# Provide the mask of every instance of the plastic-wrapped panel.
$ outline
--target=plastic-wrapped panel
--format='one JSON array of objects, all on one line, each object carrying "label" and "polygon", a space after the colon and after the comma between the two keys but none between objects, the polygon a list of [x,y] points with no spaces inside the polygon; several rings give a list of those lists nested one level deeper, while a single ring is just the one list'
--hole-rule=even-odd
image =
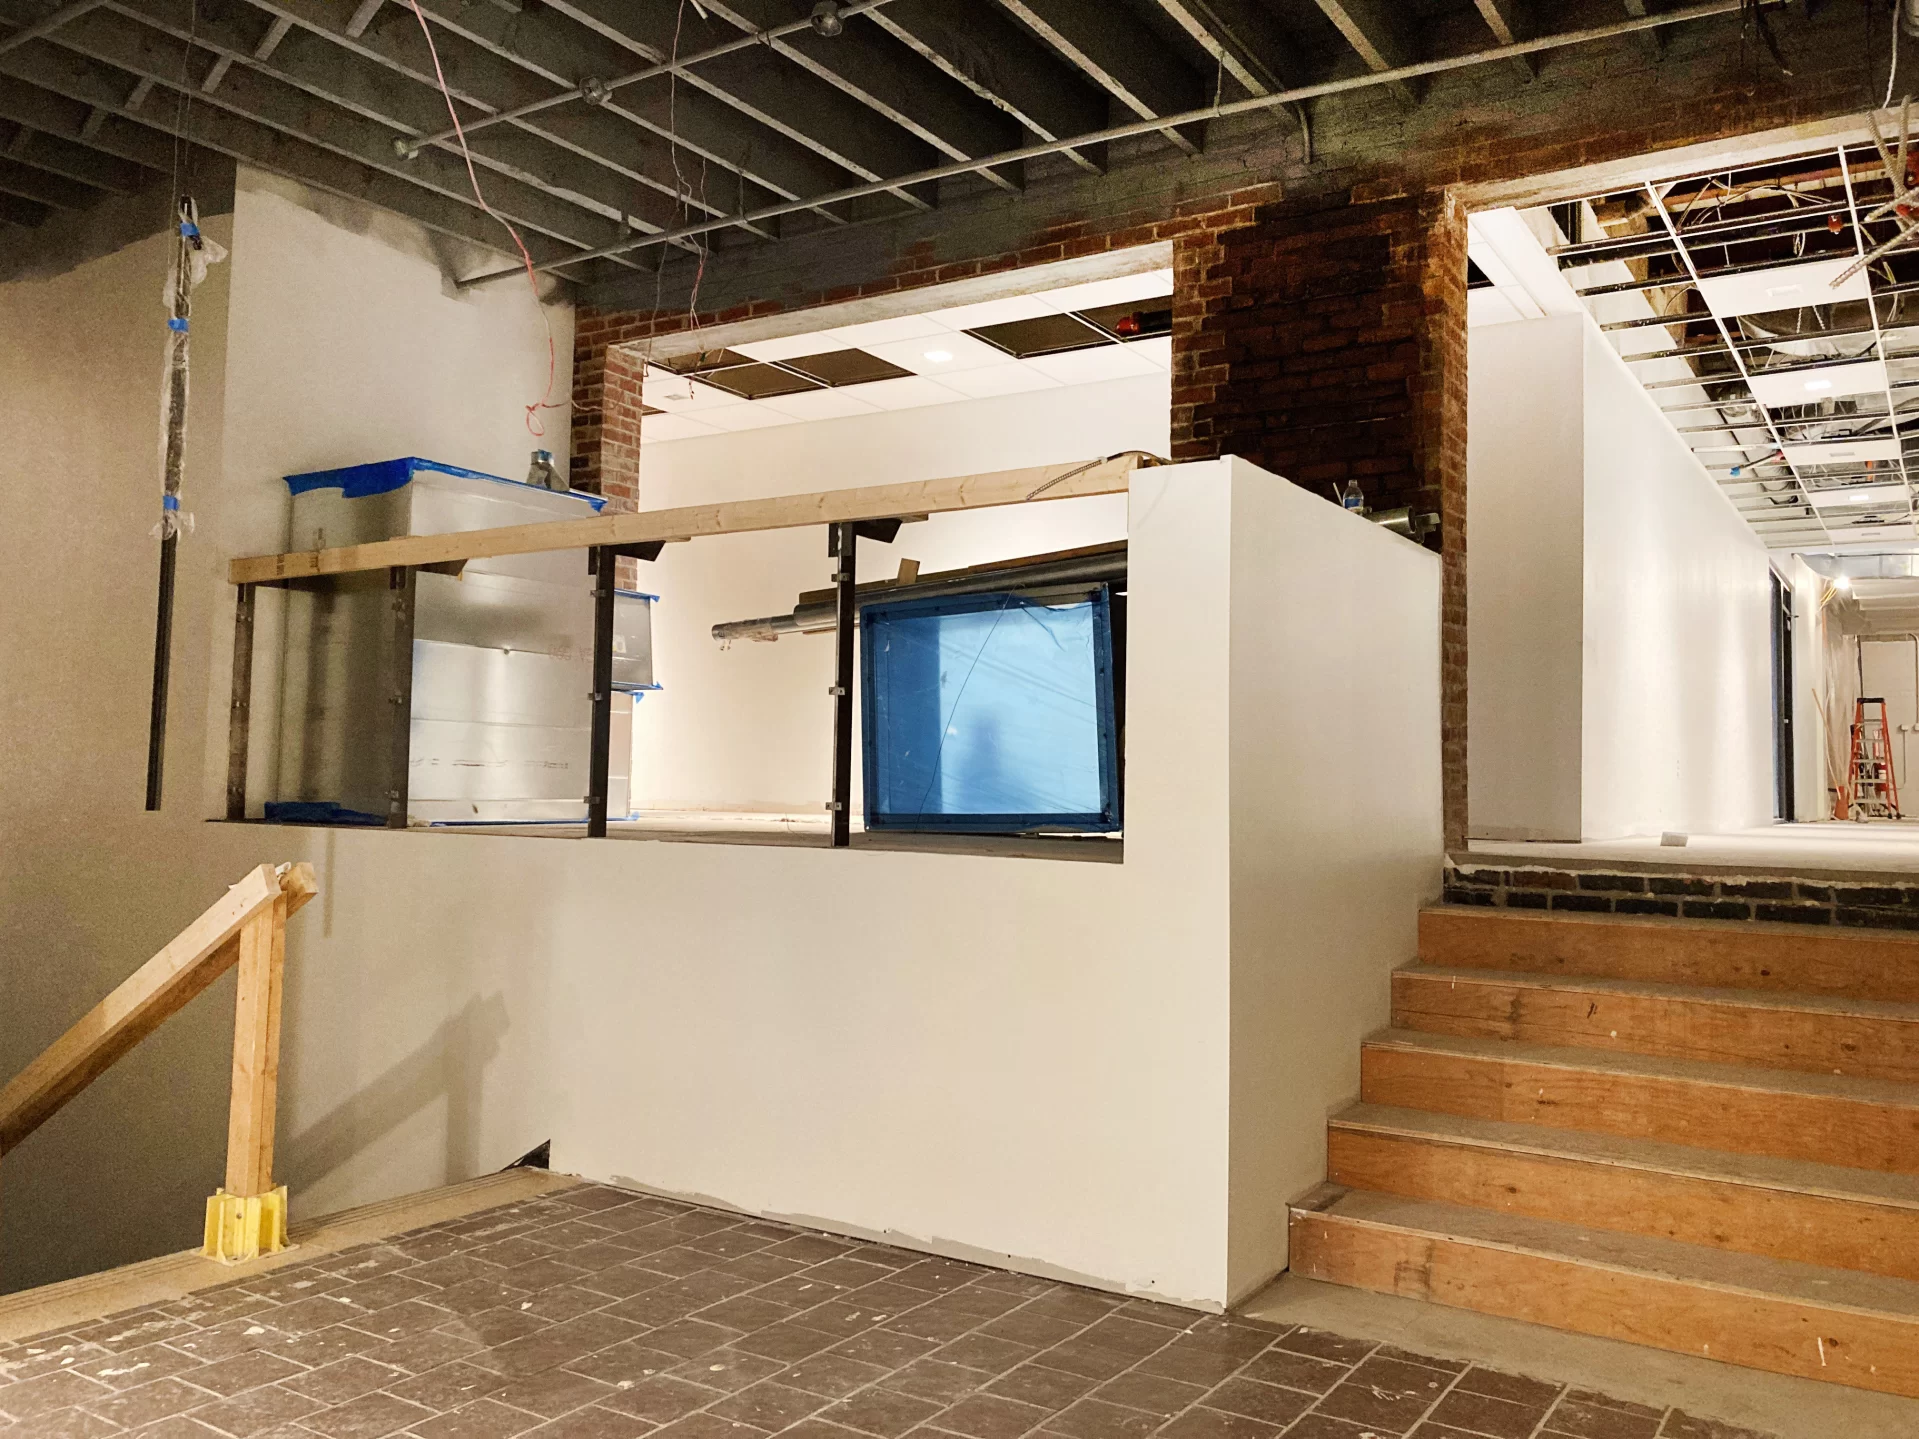
[{"label": "plastic-wrapped panel", "polygon": [[866,827],[985,832],[1044,830],[1111,831],[1121,827],[1110,594],[1103,588],[1063,599],[1039,599],[1002,593],[868,605],[861,610]]}]

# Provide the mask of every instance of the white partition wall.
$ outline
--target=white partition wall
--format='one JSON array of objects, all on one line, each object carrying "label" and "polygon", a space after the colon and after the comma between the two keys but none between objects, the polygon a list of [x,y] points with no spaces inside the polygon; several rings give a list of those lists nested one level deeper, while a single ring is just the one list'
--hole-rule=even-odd
[{"label": "white partition wall", "polygon": [[1414,955],[1414,914],[1440,881],[1437,557],[1244,462],[1226,460],[1139,472],[1130,497],[1125,859],[1122,865],[962,855],[660,844],[637,864],[612,845],[588,850],[593,889],[617,890],[630,933],[612,947],[595,920],[567,921],[553,1011],[554,1163],[588,1174],[1213,1308],[1241,1296],[1285,1265],[1285,1202],[1324,1177],[1324,1117],[1357,1092],[1358,1040],[1387,1019],[1387,973]]}]

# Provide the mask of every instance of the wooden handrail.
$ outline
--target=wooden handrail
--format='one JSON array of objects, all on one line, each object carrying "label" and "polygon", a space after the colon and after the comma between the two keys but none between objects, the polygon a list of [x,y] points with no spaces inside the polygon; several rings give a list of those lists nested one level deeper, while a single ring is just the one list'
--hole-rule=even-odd
[{"label": "wooden handrail", "polygon": [[[241,970],[237,1010],[226,1188],[211,1203],[233,1198],[258,1200],[273,1192],[271,1168],[285,920],[318,893],[311,865],[294,863],[256,867],[0,1089],[0,1155],[17,1145],[110,1066],[237,963]],[[284,1235],[284,1197],[276,1219]],[[211,1251],[213,1220],[210,1205],[208,1232]]]},{"label": "wooden handrail", "polygon": [[1126,491],[1134,469],[1161,462],[1136,452],[1088,462],[1066,463],[924,481],[637,512],[606,513],[587,518],[442,534],[409,536],[332,549],[233,559],[228,580],[238,586],[380,569],[456,564],[464,560],[596,546],[641,544],[832,523],[894,518]]}]

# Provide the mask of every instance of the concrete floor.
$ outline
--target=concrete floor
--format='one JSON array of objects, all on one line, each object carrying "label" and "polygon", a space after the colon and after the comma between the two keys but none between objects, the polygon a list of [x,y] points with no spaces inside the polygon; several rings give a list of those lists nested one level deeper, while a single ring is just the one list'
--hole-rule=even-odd
[{"label": "concrete floor", "polygon": [[1919,821],[1847,822],[1828,821],[1774,825],[1721,833],[1688,835],[1685,846],[1663,846],[1656,835],[1574,843],[1556,843],[1472,840],[1467,847],[1471,856],[1544,863],[1567,861],[1724,867],[1746,870],[1788,870],[1796,874],[1919,874]]},{"label": "concrete floor", "polygon": [[1787,1439],[1912,1439],[1919,1434],[1919,1401],[1773,1374],[1403,1298],[1348,1289],[1285,1274],[1239,1310],[1246,1316],[1278,1324],[1301,1324],[1590,1390],[1659,1409],[1670,1406]]}]

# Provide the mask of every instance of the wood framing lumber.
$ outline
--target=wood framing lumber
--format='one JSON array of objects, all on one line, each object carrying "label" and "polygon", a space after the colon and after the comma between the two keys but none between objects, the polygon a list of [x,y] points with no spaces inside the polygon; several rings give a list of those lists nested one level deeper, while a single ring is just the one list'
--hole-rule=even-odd
[{"label": "wood framing lumber", "polygon": [[120,1057],[201,992],[240,958],[240,932],[250,921],[282,904],[290,916],[318,891],[310,865],[299,863],[277,869],[263,864],[247,874],[177,936],[46,1049],[0,1091],[0,1155],[16,1145]]},{"label": "wood framing lumber", "polygon": [[648,511],[602,514],[588,518],[446,534],[410,536],[335,549],[234,559],[228,577],[233,584],[266,583],[404,566],[417,567],[481,558],[608,545],[622,545],[946,512],[1126,491],[1132,470],[1157,461],[1136,452],[1088,462],[1059,464],[915,482]]},{"label": "wood framing lumber", "polygon": [[272,1180],[287,901],[283,895],[247,919],[238,936],[236,1016],[231,1078],[228,1155],[224,1188],[229,1195],[257,1199],[275,1188]]}]

